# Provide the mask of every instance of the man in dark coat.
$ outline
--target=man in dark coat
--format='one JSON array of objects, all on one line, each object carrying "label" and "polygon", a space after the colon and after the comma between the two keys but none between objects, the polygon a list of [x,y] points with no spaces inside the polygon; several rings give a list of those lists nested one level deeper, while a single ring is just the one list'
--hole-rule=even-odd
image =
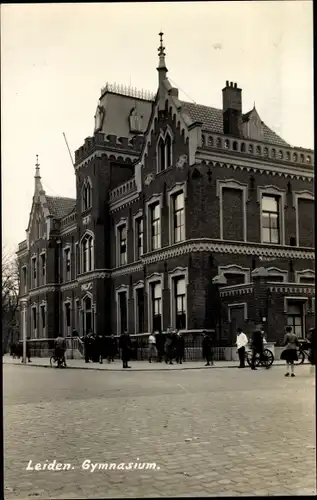
[{"label": "man in dark coat", "polygon": [[112,360],[113,363],[117,352],[117,342],[113,334],[107,339],[107,357],[109,364]]},{"label": "man in dark coat", "polygon": [[130,359],[131,341],[130,336],[126,330],[121,335],[119,341],[119,346],[121,350],[121,356],[123,364],[123,368],[131,368],[131,366],[128,366],[128,362]]},{"label": "man in dark coat", "polygon": [[89,333],[85,335],[82,339],[82,341],[84,345],[84,349],[85,363],[89,363],[91,355],[91,336],[90,331]]},{"label": "man in dark coat", "polygon": [[263,357],[263,336],[260,328],[257,327],[254,331],[251,338],[251,347],[252,351],[251,368],[252,370],[256,370],[255,363],[256,357],[258,353],[262,361]]},{"label": "man in dark coat", "polygon": [[159,331],[156,336],[157,357],[157,362],[162,362],[162,361],[164,354],[164,347],[165,341],[164,336],[161,331]]},{"label": "man in dark coat", "polygon": [[165,346],[164,344],[165,356],[165,363],[168,364],[173,364],[172,360],[173,358],[173,340],[172,333],[168,332],[166,335]]},{"label": "man in dark coat", "polygon": [[178,331],[176,333],[176,362],[180,364],[184,361],[185,343],[183,335]]},{"label": "man in dark coat", "polygon": [[210,364],[212,360],[212,345],[211,340],[207,332],[205,331],[203,331],[203,335],[204,335],[202,343],[202,350],[203,356],[206,360],[206,365],[204,366],[210,366]]}]

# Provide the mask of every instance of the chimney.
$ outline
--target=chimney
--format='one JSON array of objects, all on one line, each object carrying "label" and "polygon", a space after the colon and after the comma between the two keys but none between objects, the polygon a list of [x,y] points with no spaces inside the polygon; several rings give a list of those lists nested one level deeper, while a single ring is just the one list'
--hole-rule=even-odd
[{"label": "chimney", "polygon": [[242,98],[241,94],[242,90],[237,87],[237,83],[226,81],[226,87],[222,90],[223,96],[223,130],[224,134],[231,135],[237,137],[242,137]]}]

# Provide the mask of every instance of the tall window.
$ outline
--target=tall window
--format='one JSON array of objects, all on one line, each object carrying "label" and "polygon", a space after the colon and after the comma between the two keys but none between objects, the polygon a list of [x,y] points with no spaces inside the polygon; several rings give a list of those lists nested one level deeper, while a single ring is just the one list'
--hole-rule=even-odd
[{"label": "tall window", "polygon": [[77,241],[75,244],[75,277],[76,279],[79,273],[80,273],[79,266],[80,257],[79,254],[79,246]]},{"label": "tall window", "polygon": [[92,191],[91,186],[89,180],[86,180],[84,183],[83,187],[82,196],[82,201],[83,211],[88,210],[90,207],[91,209],[92,201]]},{"label": "tall window", "polygon": [[290,302],[292,301],[288,302],[287,315],[287,325],[292,327],[292,332],[296,334],[299,338],[303,338],[304,334],[303,321],[303,304],[300,302]]},{"label": "tall window", "polygon": [[42,334],[43,338],[45,336],[46,320],[46,310],[45,305],[41,305],[40,308],[41,324]]},{"label": "tall window", "polygon": [[43,254],[41,254],[40,257],[41,275],[41,279],[43,286],[46,282],[46,257],[45,253]]},{"label": "tall window", "polygon": [[169,133],[167,133],[165,137],[166,138],[160,137],[158,144],[158,172],[164,171],[165,170],[172,166],[172,139]]},{"label": "tall window", "polygon": [[152,326],[153,330],[161,330],[162,328],[162,289],[161,284],[162,283],[159,282],[151,284],[151,286],[152,318]]},{"label": "tall window", "polygon": [[174,293],[175,305],[174,309],[175,319],[175,324],[177,329],[186,329],[186,283],[184,277],[180,277],[178,278],[174,278]]},{"label": "tall window", "polygon": [[93,270],[93,237],[90,235],[86,235],[83,239],[81,244],[82,254],[82,272],[88,272],[92,270]]},{"label": "tall window", "polygon": [[33,338],[37,338],[37,312],[36,307],[33,307],[32,310],[32,324],[33,334]]},{"label": "tall window", "polygon": [[119,333],[123,333],[127,328],[127,293],[125,290],[124,292],[120,292],[118,295],[119,299],[119,320],[120,324]]},{"label": "tall window", "polygon": [[31,282],[32,288],[36,288],[37,286],[37,261],[36,257],[33,257],[31,262],[32,274],[32,280]]},{"label": "tall window", "polygon": [[150,208],[150,220],[151,228],[150,226],[151,236],[151,250],[155,250],[160,248],[161,244],[161,238],[160,209],[160,205],[158,202],[157,204],[153,204]]},{"label": "tall window", "polygon": [[185,235],[184,204],[184,194],[185,193],[181,192],[173,196],[173,208],[172,206],[173,212],[173,243],[181,242],[185,239]]},{"label": "tall window", "polygon": [[21,292],[22,294],[26,294],[27,292],[27,268],[28,267],[24,266],[22,268],[21,286]]},{"label": "tall window", "polygon": [[71,305],[68,301],[68,303],[65,303],[65,336],[69,336],[70,335],[71,317]]},{"label": "tall window", "polygon": [[136,254],[135,259],[138,261],[143,253],[143,220],[142,218],[138,218],[135,222],[135,227],[136,235],[135,233],[136,242],[135,240],[136,250]]},{"label": "tall window", "polygon": [[80,308],[79,310],[80,304],[79,299],[76,299],[75,306],[75,327],[77,331],[77,333],[80,333]]},{"label": "tall window", "polygon": [[89,333],[93,331],[93,321],[92,306],[92,302],[90,297],[85,297],[83,303],[83,321],[84,335],[86,335]]},{"label": "tall window", "polygon": [[121,266],[127,264],[127,229],[126,225],[123,225],[118,228],[118,240],[119,246],[118,250],[119,256],[119,265]]},{"label": "tall window", "polygon": [[64,249],[64,257],[65,275],[65,280],[66,282],[71,281],[71,253],[69,248],[65,248],[67,249]]},{"label": "tall window", "polygon": [[144,328],[144,289],[142,288],[137,288],[136,291],[136,310],[137,318],[136,333],[144,333],[145,329]]},{"label": "tall window", "polygon": [[277,244],[280,243],[280,234],[279,197],[267,195],[262,195],[262,239],[263,243],[273,243]]}]

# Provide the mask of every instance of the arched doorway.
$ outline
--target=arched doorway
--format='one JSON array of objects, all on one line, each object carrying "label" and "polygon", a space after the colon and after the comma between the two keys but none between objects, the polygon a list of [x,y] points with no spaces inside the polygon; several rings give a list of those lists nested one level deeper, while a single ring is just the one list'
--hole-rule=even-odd
[{"label": "arched doorway", "polygon": [[90,331],[93,332],[93,319],[92,306],[92,302],[91,297],[87,296],[83,299],[83,321],[84,335],[87,335]]}]

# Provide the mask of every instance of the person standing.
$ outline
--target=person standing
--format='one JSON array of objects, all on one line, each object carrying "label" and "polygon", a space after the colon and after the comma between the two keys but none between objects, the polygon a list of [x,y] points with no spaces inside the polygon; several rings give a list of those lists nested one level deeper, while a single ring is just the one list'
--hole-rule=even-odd
[{"label": "person standing", "polygon": [[204,335],[202,343],[202,350],[203,358],[207,359],[206,360],[206,362],[205,366],[210,366],[210,364],[212,360],[212,353],[211,340],[207,332],[208,331],[203,331],[203,335]]},{"label": "person standing", "polygon": [[181,365],[184,360],[184,358],[185,344],[183,335],[178,331],[176,331],[176,362]]},{"label": "person standing", "polygon": [[245,350],[248,343],[248,339],[244,332],[243,332],[241,328],[237,328],[237,336],[236,343],[238,351],[239,359],[240,365],[239,363],[239,368],[244,368],[245,366]]},{"label": "person standing", "polygon": [[289,325],[286,329],[286,333],[284,337],[283,346],[285,346],[285,350],[281,354],[281,359],[284,359],[286,361],[287,371],[285,376],[290,376],[289,369],[291,369],[291,377],[295,377],[294,370],[294,361],[298,361],[297,351],[298,345],[299,347],[299,342],[297,337],[292,331],[292,329]]},{"label": "person standing", "polygon": [[168,364],[173,364],[172,360],[173,356],[173,340],[172,335],[169,331],[166,335],[166,339],[164,348],[165,350],[165,363]]},{"label": "person standing", "polygon": [[162,362],[162,361],[164,354],[164,336],[161,331],[159,331],[156,336],[156,340],[157,356],[157,362]]},{"label": "person standing", "polygon": [[257,370],[256,365],[255,367],[255,362],[257,354],[258,354],[261,360],[263,360],[263,338],[261,330],[262,329],[256,328],[253,333],[252,335],[251,346],[252,352],[251,365],[251,369],[253,370]]},{"label": "person standing", "polygon": [[84,351],[85,363],[89,363],[90,362],[91,350],[91,342],[90,333],[87,334],[83,336],[82,341],[84,345]]},{"label": "person standing", "polygon": [[123,364],[123,368],[131,368],[131,366],[128,366],[128,362],[130,359],[131,339],[126,329],[121,335],[120,338],[119,342],[119,346],[121,350],[121,355]]},{"label": "person standing", "polygon": [[56,359],[61,361],[61,365],[67,366],[66,363],[65,355],[66,347],[66,340],[59,334],[55,340],[55,355]]},{"label": "person standing", "polygon": [[152,334],[150,334],[148,341],[148,359],[150,364],[151,362],[153,357],[156,356],[157,349],[156,348],[156,336],[158,332],[156,331]]}]

